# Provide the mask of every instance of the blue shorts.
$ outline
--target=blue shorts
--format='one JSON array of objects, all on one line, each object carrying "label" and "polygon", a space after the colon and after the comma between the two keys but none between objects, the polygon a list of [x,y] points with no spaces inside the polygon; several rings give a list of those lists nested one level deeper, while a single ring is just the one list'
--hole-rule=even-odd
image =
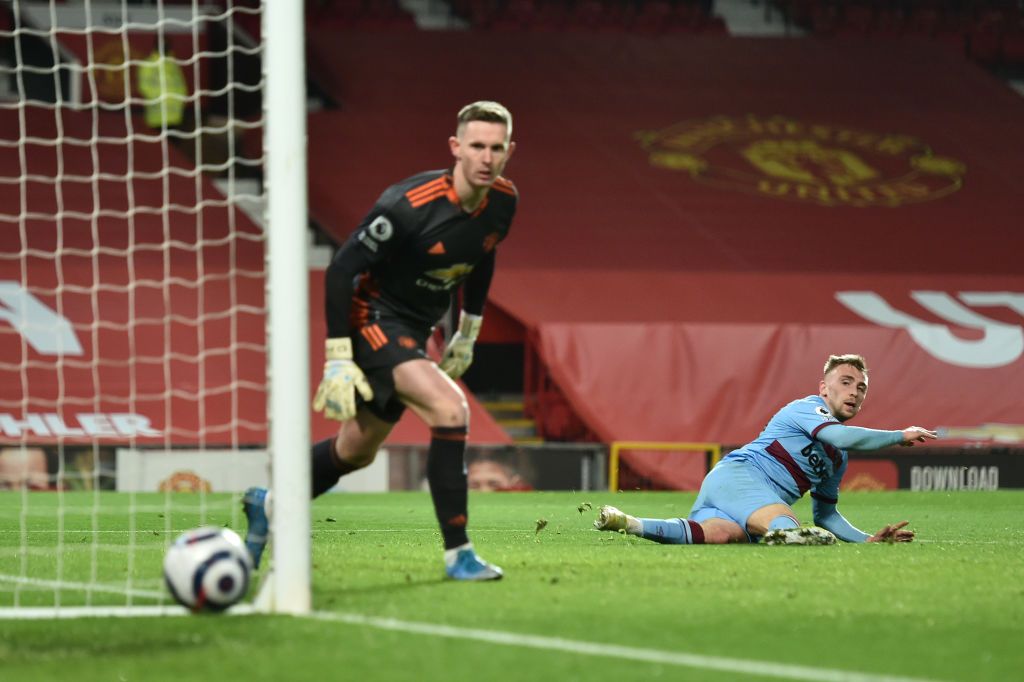
[{"label": "blue shorts", "polygon": [[[698,522],[712,518],[720,518],[735,522],[747,533],[746,525],[749,516],[758,509],[773,504],[787,504],[775,491],[773,485],[764,473],[756,467],[743,459],[727,457],[718,463],[706,477],[702,483],[698,496],[688,517],[691,520]],[[748,539],[753,540],[748,532]]]}]

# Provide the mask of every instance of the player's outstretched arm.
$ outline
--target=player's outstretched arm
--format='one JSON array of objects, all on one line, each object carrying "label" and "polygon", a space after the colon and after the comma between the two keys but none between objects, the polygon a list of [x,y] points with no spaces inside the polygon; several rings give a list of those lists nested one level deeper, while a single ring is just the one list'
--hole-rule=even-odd
[{"label": "player's outstretched arm", "polygon": [[932,440],[937,438],[937,432],[915,426],[911,426],[902,431],[902,441],[900,445],[906,447],[912,446],[916,443],[922,443],[928,440]]},{"label": "player's outstretched arm", "polygon": [[910,446],[916,443],[937,438],[936,432],[919,427],[913,426],[902,430],[887,431],[832,423],[827,425],[815,436],[818,440],[841,449],[850,449],[868,451],[894,445]]},{"label": "player's outstretched arm", "polygon": [[897,523],[887,525],[866,540],[866,542],[912,542],[915,536],[914,531],[904,529],[910,523],[907,521],[902,521]]}]

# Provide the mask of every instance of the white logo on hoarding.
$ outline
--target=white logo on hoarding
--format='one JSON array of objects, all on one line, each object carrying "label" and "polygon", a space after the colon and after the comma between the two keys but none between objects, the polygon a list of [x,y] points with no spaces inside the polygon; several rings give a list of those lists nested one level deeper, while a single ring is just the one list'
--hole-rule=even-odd
[{"label": "white logo on hoarding", "polygon": [[934,357],[950,364],[973,368],[991,368],[1005,366],[1017,360],[1024,352],[1024,330],[1021,326],[1009,324],[988,318],[965,306],[1005,306],[1024,316],[1024,293],[1010,292],[961,292],[958,296],[959,300],[944,292],[932,291],[913,291],[909,294],[920,305],[936,315],[959,327],[978,330],[983,334],[980,339],[973,340],[960,338],[947,325],[927,322],[894,308],[883,298],[873,291],[839,291],[834,295],[837,300],[858,315],[881,326],[905,329],[917,344]]},{"label": "white logo on hoarding", "polygon": [[8,413],[0,413],[0,435],[12,438],[21,438],[30,434],[40,437],[156,437],[161,435],[160,431],[152,427],[149,418],[136,413],[81,413],[74,415],[75,422],[66,424],[62,417],[54,413],[26,413],[22,419]]},{"label": "white logo on hoarding", "polygon": [[45,355],[79,356],[83,354],[83,350],[68,319],[58,314],[25,289],[20,283],[12,281],[0,281],[0,320],[5,320],[15,328],[36,352]]}]

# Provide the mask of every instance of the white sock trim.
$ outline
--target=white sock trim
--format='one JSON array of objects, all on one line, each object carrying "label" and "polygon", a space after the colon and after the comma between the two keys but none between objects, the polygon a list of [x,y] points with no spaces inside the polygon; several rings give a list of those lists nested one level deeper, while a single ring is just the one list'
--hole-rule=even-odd
[{"label": "white sock trim", "polygon": [[473,548],[472,542],[468,542],[457,547],[445,550],[444,554],[444,558],[446,566],[450,566],[454,564],[457,556],[460,551]]}]

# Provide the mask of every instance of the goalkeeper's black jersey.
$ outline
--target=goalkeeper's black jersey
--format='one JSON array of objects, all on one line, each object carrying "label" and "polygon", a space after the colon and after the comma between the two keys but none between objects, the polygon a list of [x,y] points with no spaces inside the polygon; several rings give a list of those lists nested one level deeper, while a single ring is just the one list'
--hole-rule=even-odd
[{"label": "goalkeeper's black jersey", "polygon": [[[450,171],[437,170],[419,174],[387,188],[336,256],[328,276],[327,307],[328,334],[332,337],[347,335],[373,321],[383,318],[398,318],[422,327],[433,327],[447,311],[453,290],[468,278],[465,293],[467,311],[479,313],[489,286],[495,248],[507,235],[516,209],[518,194],[513,184],[502,176],[498,178],[477,210],[469,214],[460,207]],[[352,281],[354,288],[349,305],[337,295],[347,288],[348,281]]]}]

